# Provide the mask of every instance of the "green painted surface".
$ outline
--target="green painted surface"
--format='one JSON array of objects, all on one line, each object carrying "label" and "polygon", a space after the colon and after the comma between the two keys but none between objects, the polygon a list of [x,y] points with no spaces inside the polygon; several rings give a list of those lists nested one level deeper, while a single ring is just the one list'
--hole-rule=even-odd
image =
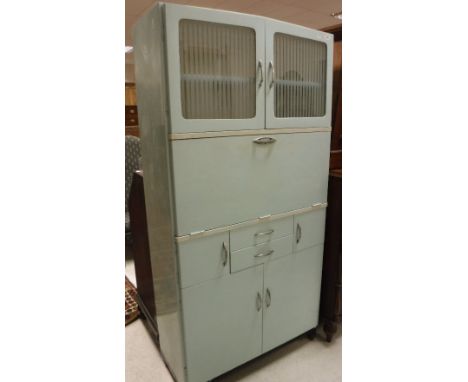
[{"label": "green painted surface", "polygon": [[323,250],[322,244],[271,262],[264,264],[264,295],[269,288],[271,300],[269,308],[264,303],[263,336],[263,352],[268,351],[281,344],[317,326],[318,320]]},{"label": "green painted surface", "polygon": [[262,330],[262,310],[257,311],[256,304],[257,293],[262,293],[263,282],[262,267],[258,266],[244,271],[182,290],[182,296],[188,379],[189,382],[203,382],[211,379],[261,354]]},{"label": "green painted surface", "polygon": [[230,234],[230,238],[231,250],[234,251],[253,246],[280,238],[288,235],[292,235],[293,231],[293,217],[288,217],[286,218],[257,224],[253,226],[231,231]]},{"label": "green painted surface", "polygon": [[[324,242],[326,209],[320,209],[307,213],[294,216],[294,250],[299,251]],[[299,242],[297,242],[297,235],[298,223],[300,227],[301,235]]]},{"label": "green painted surface", "polygon": [[[231,253],[231,272],[236,272],[263,263],[272,261],[280,257],[291,254],[292,250],[293,239],[292,234],[275,240],[270,241],[240,250]],[[273,251],[270,255],[265,255],[272,251]],[[260,256],[264,254],[265,256]]]},{"label": "green painted surface", "polygon": [[178,244],[178,252],[181,288],[185,288],[208,280],[224,276],[229,273],[229,255],[227,255],[226,264],[222,264],[226,255],[223,246],[224,242],[229,253],[229,232],[220,234],[192,240]]},{"label": "green painted surface", "polygon": [[311,206],[316,203],[327,202],[327,188],[330,136],[330,132],[275,135],[276,142],[264,145],[255,144],[253,140],[258,136],[225,137],[172,141],[172,150],[177,230],[177,235],[184,235],[196,231],[225,226],[257,218],[262,216],[290,211]]}]

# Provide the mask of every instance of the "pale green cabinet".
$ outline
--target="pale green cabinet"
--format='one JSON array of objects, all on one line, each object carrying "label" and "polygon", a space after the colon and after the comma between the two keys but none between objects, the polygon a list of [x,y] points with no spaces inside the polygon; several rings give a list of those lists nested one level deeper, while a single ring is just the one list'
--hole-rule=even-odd
[{"label": "pale green cabinet", "polygon": [[177,235],[186,235],[196,231],[220,227],[266,215],[282,213],[311,206],[315,203],[326,201],[327,191],[330,133],[324,132],[315,133],[281,134],[274,136],[275,143],[267,145],[254,143],[260,136],[218,137],[206,139],[176,140],[171,143],[173,160],[176,209]]},{"label": "pale green cabinet", "polygon": [[209,281],[194,287],[182,289],[183,321],[187,359],[187,372],[189,381],[206,381],[235,367],[261,354],[262,350],[262,308],[261,304],[263,284],[263,269],[257,266],[227,277]]},{"label": "pale green cabinet", "polygon": [[258,244],[252,247],[245,248],[231,253],[231,273],[237,272],[247,268],[273,260],[290,254],[291,250],[292,236],[288,236],[266,242],[264,243]]},{"label": "pale green cabinet", "polygon": [[194,285],[198,284],[207,280],[218,278],[229,274],[229,234],[226,232],[221,234],[203,238],[197,240],[179,243],[177,247],[178,251],[179,266],[180,282],[181,288],[185,288]]},{"label": "pale green cabinet", "polygon": [[153,285],[156,313],[153,317],[141,306],[151,328],[158,330],[159,348],[166,364],[177,382],[203,382],[212,379],[317,326],[327,194],[330,137],[333,36],[326,33],[258,16],[173,4],[158,3],[140,18],[134,30],[135,71],[142,149],[146,211],[150,252],[151,278],[140,285]]},{"label": "pale green cabinet", "polygon": [[265,44],[265,50],[267,70],[266,74],[267,82],[265,99],[266,105],[266,127],[270,129],[277,128],[306,127],[322,127],[331,125],[331,79],[329,66],[333,61],[333,56],[330,44],[332,40],[331,36],[325,35],[321,32],[297,25],[293,25],[275,20],[266,21]]},{"label": "pale green cabinet", "polygon": [[[225,243],[226,233],[191,239],[179,244],[179,262],[184,264],[186,258],[192,259],[192,266],[181,272],[181,285],[188,285],[195,277],[200,281],[200,271],[194,264],[203,253],[205,268],[212,271],[204,274],[206,281],[182,289],[183,324],[185,335],[188,381],[204,381],[214,375],[218,375],[235,367],[258,355],[266,352],[303,333],[318,326],[318,316],[323,250],[323,238],[322,217],[325,209],[321,208],[309,212],[229,231],[230,249],[237,249],[229,254],[230,272],[224,270],[219,274],[215,265],[219,263],[219,247]],[[305,227],[300,241],[305,248],[298,248],[293,233],[293,225],[301,224]]]},{"label": "pale green cabinet", "polygon": [[331,97],[332,77],[330,73],[333,61],[332,47],[334,39],[331,35],[315,30],[257,16],[171,4],[165,6],[167,41],[168,84],[172,133],[211,131],[311,127],[328,127],[331,123]]},{"label": "pale green cabinet", "polygon": [[317,326],[318,322],[318,315],[322,266],[323,246],[319,245],[293,254],[264,265],[264,297],[263,334],[263,346],[262,351],[266,352],[287,341]]},{"label": "pale green cabinet", "polygon": [[263,20],[255,16],[172,4],[166,4],[165,9],[167,39],[168,85],[172,126],[171,130],[175,133],[206,131],[257,129],[264,128],[264,91],[263,82],[264,38],[265,30]]},{"label": "pale green cabinet", "polygon": [[294,251],[300,251],[304,249],[324,242],[325,229],[326,209],[321,210],[308,213],[294,216]]}]

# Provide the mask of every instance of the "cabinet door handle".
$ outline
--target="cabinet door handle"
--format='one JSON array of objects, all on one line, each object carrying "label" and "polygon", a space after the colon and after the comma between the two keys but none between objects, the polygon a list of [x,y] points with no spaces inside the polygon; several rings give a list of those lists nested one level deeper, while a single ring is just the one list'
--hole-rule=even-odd
[{"label": "cabinet door handle", "polygon": [[257,73],[259,70],[260,74],[260,80],[258,86],[260,89],[262,85],[264,80],[263,75],[263,71],[262,62],[260,59],[258,62],[258,68]]},{"label": "cabinet door handle", "polygon": [[270,255],[274,253],[274,250],[269,250],[268,252],[260,253],[255,255],[254,257],[265,257]]},{"label": "cabinet door handle", "polygon": [[256,298],[256,307],[257,311],[260,311],[262,306],[262,298],[259,292],[258,291]]},{"label": "cabinet door handle", "polygon": [[270,230],[262,232],[256,233],[254,235],[255,237],[259,237],[269,235],[273,233],[274,231],[274,229],[270,229]]},{"label": "cabinet door handle", "polygon": [[276,139],[272,137],[268,137],[264,136],[266,137],[260,137],[253,140],[254,143],[259,144],[270,144],[276,142]]},{"label": "cabinet door handle", "polygon": [[270,79],[269,89],[271,89],[273,86],[275,79],[275,71],[274,66],[272,61],[269,61],[269,65]]},{"label": "cabinet door handle", "polygon": [[298,222],[296,229],[296,243],[298,244],[301,239],[302,233],[301,227],[299,223]]},{"label": "cabinet door handle", "polygon": [[271,304],[271,294],[269,289],[267,287],[266,291],[265,302],[267,309]]},{"label": "cabinet door handle", "polygon": [[223,242],[222,247],[222,262],[223,266],[226,266],[228,258],[228,251],[227,246],[225,242]]}]

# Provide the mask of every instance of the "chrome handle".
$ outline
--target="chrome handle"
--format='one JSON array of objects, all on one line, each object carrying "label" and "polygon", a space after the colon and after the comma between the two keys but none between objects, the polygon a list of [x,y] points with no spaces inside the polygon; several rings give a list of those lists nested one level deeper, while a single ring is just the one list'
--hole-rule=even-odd
[{"label": "chrome handle", "polygon": [[260,253],[255,255],[254,257],[264,257],[269,256],[274,253],[274,250],[269,250],[268,252]]},{"label": "chrome handle", "polygon": [[253,140],[253,142],[257,144],[268,144],[276,142],[276,139],[272,137],[260,137]]},{"label": "chrome handle", "polygon": [[270,82],[269,86],[270,90],[272,88],[275,81],[275,73],[274,66],[272,61],[269,61],[269,72],[271,73],[270,78]]},{"label": "chrome handle", "polygon": [[266,291],[265,302],[267,309],[271,304],[271,294],[269,289],[267,287]]},{"label": "chrome handle", "polygon": [[260,59],[258,62],[258,68],[257,72],[260,71],[260,79],[258,87],[260,88],[262,85],[264,80],[263,75],[263,71],[262,62]]},{"label": "chrome handle", "polygon": [[227,246],[225,242],[223,242],[222,247],[222,262],[223,266],[226,266],[228,258],[228,251]]},{"label": "chrome handle", "polygon": [[260,311],[262,306],[262,298],[259,292],[258,291],[256,298],[256,307],[257,311]]},{"label": "chrome handle", "polygon": [[301,239],[302,232],[301,231],[301,227],[298,222],[296,229],[296,243],[300,243],[299,242]]},{"label": "chrome handle", "polygon": [[270,230],[262,232],[256,233],[253,235],[256,237],[258,237],[272,234],[274,231],[274,229],[270,229]]}]

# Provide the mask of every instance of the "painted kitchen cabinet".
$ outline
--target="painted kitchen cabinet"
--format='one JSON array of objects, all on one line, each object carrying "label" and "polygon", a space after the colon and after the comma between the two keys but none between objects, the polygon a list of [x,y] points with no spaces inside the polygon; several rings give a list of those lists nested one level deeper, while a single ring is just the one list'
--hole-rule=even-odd
[{"label": "painted kitchen cabinet", "polygon": [[179,133],[186,132],[254,129],[264,128],[264,95],[262,79],[263,71],[262,63],[265,55],[264,35],[265,31],[263,20],[258,17],[230,12],[223,12],[200,8],[166,4],[165,11],[167,38],[168,86],[171,109],[172,132]]},{"label": "painted kitchen cabinet", "polygon": [[182,302],[184,314],[183,328],[184,328],[187,357],[187,368],[188,380],[199,381],[206,381],[255,357],[262,353],[262,315],[261,296],[263,287],[262,268],[257,266],[228,277],[214,280],[182,290]]},{"label": "painted kitchen cabinet", "polygon": [[[231,273],[213,270],[205,275],[207,281],[182,289],[183,326],[185,335],[189,380],[202,381],[231,369],[317,326],[318,322],[318,304],[320,292],[324,235],[321,227],[305,230],[299,242],[304,241],[306,248],[299,251],[292,234],[294,218],[310,221],[321,217],[324,209],[320,208],[307,213],[272,221],[267,224],[261,223],[230,231],[230,245],[225,245],[225,233],[188,240],[178,244],[179,263],[184,263],[185,252],[191,252],[195,263],[197,253],[204,253],[212,264],[220,264],[227,269],[230,261]],[[198,271],[193,267],[189,273],[181,271],[181,286],[186,285]],[[245,245],[227,255],[226,248],[236,249]]]},{"label": "painted kitchen cabinet", "polygon": [[316,303],[319,299],[322,265],[323,245],[319,245],[282,258],[272,262],[265,264],[264,277],[264,294],[263,341],[262,351],[266,352],[287,341],[317,326],[318,320],[319,308]]},{"label": "painted kitchen cabinet", "polygon": [[303,27],[279,21],[270,20],[266,21],[266,46],[265,50],[267,66],[266,103],[266,128],[317,127],[326,127],[331,125],[331,104],[332,78],[329,74],[333,60],[330,35]]},{"label": "painted kitchen cabinet", "polygon": [[142,306],[150,327],[158,332],[160,352],[176,381],[198,382],[210,380],[317,326],[326,206],[330,138],[331,104],[332,35],[259,16],[173,4],[158,3],[139,19],[134,30],[135,69],[144,177],[144,183],[151,271],[156,313],[152,315]]},{"label": "painted kitchen cabinet", "polygon": [[207,139],[177,140],[171,143],[173,160],[176,207],[177,235],[185,235],[197,231],[228,225],[233,222],[241,222],[265,215],[282,213],[307,207],[319,202],[326,201],[327,188],[330,134],[325,131],[315,133],[281,134],[270,136],[276,141],[271,144],[258,144],[254,143],[262,136],[247,136],[219,137]]},{"label": "painted kitchen cabinet", "polygon": [[326,74],[332,68],[332,35],[287,23],[251,15],[170,4],[165,7],[167,46],[168,88],[173,133],[274,128],[329,127],[331,122],[331,94],[332,78]]}]

